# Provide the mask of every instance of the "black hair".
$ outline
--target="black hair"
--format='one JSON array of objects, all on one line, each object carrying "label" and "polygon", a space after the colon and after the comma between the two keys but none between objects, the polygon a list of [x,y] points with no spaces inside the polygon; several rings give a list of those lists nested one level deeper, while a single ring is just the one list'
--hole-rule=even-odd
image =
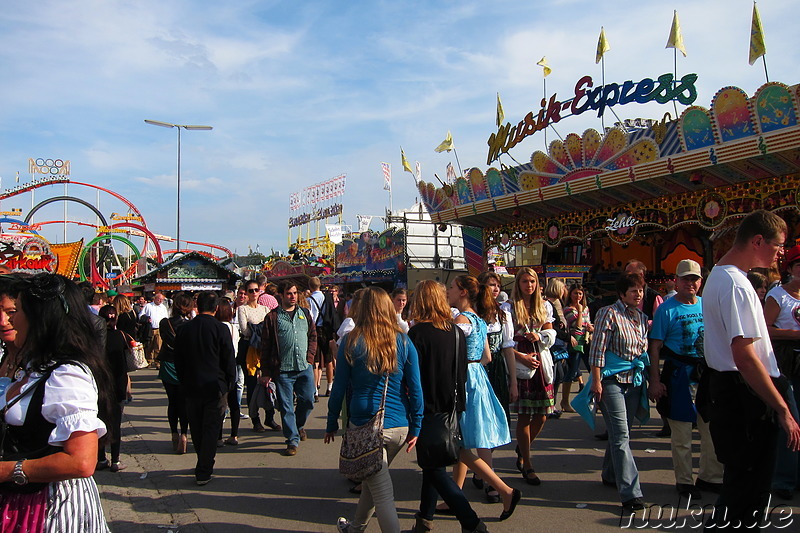
[{"label": "black hair", "polygon": [[218,304],[218,297],[216,293],[212,291],[206,291],[199,294],[197,300],[197,309],[198,313],[215,312],[217,308]]},{"label": "black hair", "polygon": [[644,289],[645,285],[645,281],[641,274],[623,274],[616,280],[615,287],[618,296],[623,296],[630,288],[635,287]]},{"label": "black hair", "polygon": [[106,324],[109,329],[112,329],[116,327],[118,317],[116,308],[112,305],[104,305],[98,310],[98,315],[106,321]]},{"label": "black hair", "polygon": [[81,288],[74,282],[58,274],[40,273],[26,279],[20,279],[17,305],[27,318],[28,331],[20,350],[23,363],[33,370],[42,372],[56,364],[77,363],[85,365],[93,374],[98,390],[98,403],[100,418],[107,422],[111,404],[112,383],[105,353],[105,346],[101,345],[96,325],[88,308]]}]

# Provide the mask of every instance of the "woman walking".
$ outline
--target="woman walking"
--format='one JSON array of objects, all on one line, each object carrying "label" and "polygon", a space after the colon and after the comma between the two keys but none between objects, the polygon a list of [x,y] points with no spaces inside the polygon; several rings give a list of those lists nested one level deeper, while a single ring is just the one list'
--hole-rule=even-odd
[{"label": "woman walking", "polygon": [[[408,333],[418,350],[420,365],[425,414],[465,412],[467,395],[466,389],[468,366],[472,366],[467,361],[467,340],[461,328],[453,325],[443,285],[432,280],[424,280],[417,285],[410,308],[410,317],[415,324]],[[472,509],[461,488],[446,472],[446,464],[431,466],[424,466],[420,506],[413,532],[420,533],[431,531],[438,493],[443,499],[452,513],[456,516],[464,532],[486,532],[486,526]],[[468,450],[461,447],[457,459],[476,473],[503,494],[504,508],[499,519],[503,520],[511,516],[521,496],[520,492],[509,487],[496,475],[488,464]],[[424,418],[422,432],[429,431]],[[418,447],[418,454],[427,451]]]},{"label": "woman walking", "polygon": [[[231,433],[230,437],[224,440],[224,444],[233,445],[238,445],[238,431],[240,423],[240,407],[238,391],[235,386],[228,393],[227,399],[229,412],[231,423]],[[238,328],[232,324],[233,316],[233,311],[231,306],[225,299],[221,301],[214,316],[227,327],[231,335],[233,347],[238,346],[239,334]]]},{"label": "woman walking", "polygon": [[634,417],[646,417],[649,408],[644,385],[649,360],[647,352],[648,317],[638,307],[644,297],[645,283],[640,274],[624,274],[616,281],[616,288],[619,298],[615,304],[599,309],[596,319],[596,335],[590,349],[589,360],[591,367],[590,393],[599,400],[608,433],[608,441],[602,469],[602,480],[605,485],[616,486],[620,496],[624,514],[644,508],[638,472],[630,446],[630,429]]},{"label": "woman walking", "polygon": [[341,517],[338,524],[339,531],[358,532],[365,530],[372,515],[376,511],[381,530],[385,533],[400,531],[389,466],[405,443],[409,452],[413,449],[419,433],[423,410],[423,404],[417,353],[407,336],[400,331],[394,307],[388,294],[380,287],[369,287],[363,290],[360,304],[356,309],[355,328],[343,338],[337,357],[337,372],[329,402],[325,443],[332,443],[339,427],[338,420],[347,387],[352,387],[352,398],[349,405],[350,423],[358,427],[366,423],[378,412],[385,389],[383,468],[363,481],[361,494],[353,523]]},{"label": "woman walking", "polygon": [[194,303],[192,297],[184,292],[178,292],[173,298],[171,317],[162,319],[159,325],[159,329],[162,341],[162,345],[158,358],[160,363],[159,376],[167,393],[168,405],[167,409],[168,421],[170,427],[173,451],[178,454],[186,453],[188,442],[188,417],[185,397],[180,385],[175,367],[174,345],[176,332],[179,327],[190,319]]},{"label": "woman walking", "polygon": [[591,323],[586,294],[581,283],[574,283],[568,290],[564,312],[570,336],[570,341],[568,345],[569,356],[567,360],[566,371],[562,387],[562,393],[561,406],[563,411],[574,412],[569,403],[569,397],[571,392],[572,384],[577,381],[582,388],[583,384],[580,368],[581,360],[587,361],[590,336],[594,329]]},{"label": "woman walking", "polygon": [[107,426],[108,444],[110,448],[111,461],[110,466],[106,456],[104,443],[98,445],[98,456],[97,469],[109,468],[113,472],[117,472],[126,468],[120,461],[121,435],[121,422],[128,381],[126,357],[125,352],[128,342],[123,333],[116,328],[118,316],[115,307],[111,305],[106,305],[100,308],[98,315],[105,320],[107,324],[105,353],[113,384],[112,402],[108,425]]},{"label": "woman walking", "polygon": [[517,406],[518,419],[516,431],[517,443],[517,467],[529,485],[540,485],[541,481],[532,466],[530,454],[532,444],[541,431],[549,414],[554,412],[553,385],[546,383],[541,366],[540,351],[553,345],[555,338],[555,332],[552,328],[553,316],[549,314],[542,298],[537,273],[528,267],[521,267],[517,273],[509,307],[513,317],[516,345],[515,358],[519,366],[533,370],[533,375],[517,373],[517,383],[519,395]]}]

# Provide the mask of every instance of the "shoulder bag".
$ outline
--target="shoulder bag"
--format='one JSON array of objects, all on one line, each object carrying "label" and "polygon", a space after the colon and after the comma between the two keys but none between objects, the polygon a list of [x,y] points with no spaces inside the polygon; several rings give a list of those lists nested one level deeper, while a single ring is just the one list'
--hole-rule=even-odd
[{"label": "shoulder bag", "polygon": [[143,344],[136,341],[126,333],[122,331],[125,342],[125,355],[127,366],[127,371],[132,372],[147,367],[149,364],[145,356]]},{"label": "shoulder bag", "polygon": [[457,463],[459,452],[462,447],[462,441],[457,410],[458,400],[458,362],[460,357],[458,333],[454,324],[453,328],[455,336],[454,367],[453,373],[455,380],[455,385],[452,411],[445,413],[428,412],[424,414],[419,435],[416,446],[418,466],[425,469],[444,467]]},{"label": "shoulder bag", "polygon": [[376,413],[367,423],[357,427],[351,427],[346,430],[342,438],[342,443],[340,452],[339,469],[341,474],[354,481],[360,482],[380,471],[383,463],[383,431],[385,404],[389,377],[388,373],[384,375],[385,383],[380,407]]}]

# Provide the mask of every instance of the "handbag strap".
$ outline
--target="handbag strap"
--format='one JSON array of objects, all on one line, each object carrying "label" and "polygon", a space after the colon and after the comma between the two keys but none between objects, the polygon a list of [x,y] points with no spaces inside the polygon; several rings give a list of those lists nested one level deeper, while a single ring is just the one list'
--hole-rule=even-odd
[{"label": "handbag strap", "polygon": [[388,388],[389,375],[387,371],[384,375],[385,380],[384,389],[383,391],[382,398],[379,410],[382,411],[385,409],[385,405]]},{"label": "handbag strap", "polygon": [[459,349],[458,325],[453,324],[454,336],[455,340],[454,355],[454,389],[453,412],[454,414],[457,413],[458,397],[458,371]]}]

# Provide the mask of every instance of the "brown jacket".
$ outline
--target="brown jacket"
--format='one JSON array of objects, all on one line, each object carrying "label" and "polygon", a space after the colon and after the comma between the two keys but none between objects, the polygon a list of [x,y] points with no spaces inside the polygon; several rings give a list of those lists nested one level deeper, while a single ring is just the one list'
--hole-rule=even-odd
[{"label": "brown jacket", "polygon": [[[261,352],[261,367],[262,375],[273,379],[279,376],[281,363],[280,350],[278,342],[277,321],[278,311],[281,307],[278,307],[269,312],[265,317],[260,346]],[[298,307],[303,313],[308,325],[308,339],[307,360],[309,364],[313,365],[315,360],[317,349],[317,334],[315,325],[311,321],[310,313],[306,310]]]}]

